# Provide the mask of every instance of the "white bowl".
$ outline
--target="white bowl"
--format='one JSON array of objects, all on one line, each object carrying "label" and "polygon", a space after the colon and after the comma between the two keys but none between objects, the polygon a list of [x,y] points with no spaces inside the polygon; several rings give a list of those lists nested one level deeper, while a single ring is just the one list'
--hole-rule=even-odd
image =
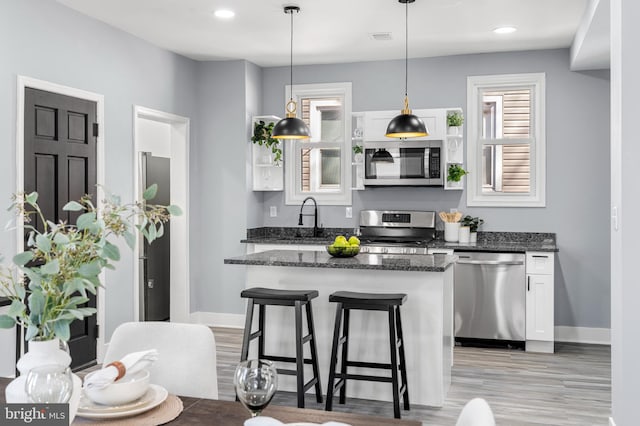
[{"label": "white bowl", "polygon": [[149,388],[150,380],[150,374],[148,370],[142,370],[131,375],[127,375],[121,379],[101,389],[84,389],[86,396],[91,400],[99,404],[113,406],[125,404],[135,400],[143,396]]}]

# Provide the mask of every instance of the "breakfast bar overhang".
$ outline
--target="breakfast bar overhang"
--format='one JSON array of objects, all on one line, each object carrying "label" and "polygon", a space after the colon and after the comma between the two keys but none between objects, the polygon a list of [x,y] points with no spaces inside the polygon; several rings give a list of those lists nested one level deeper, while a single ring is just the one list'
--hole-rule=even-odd
[{"label": "breakfast bar overhang", "polygon": [[[392,255],[362,254],[349,258],[332,258],[327,253],[318,251],[271,250],[223,260],[227,264],[246,265],[246,288],[255,287],[296,290],[317,290],[320,296],[312,301],[321,380],[325,394],[328,376],[330,353],[336,305],[328,302],[329,295],[336,291],[348,291],[378,293],[406,293],[409,297],[401,309],[406,355],[409,395],[412,404],[442,407],[451,381],[451,368],[453,360],[453,275],[455,256],[433,255]],[[349,357],[353,359],[372,362],[389,362],[388,339],[385,312],[354,312],[350,321]],[[275,306],[266,310],[266,353],[278,355],[295,353],[293,318],[291,311]],[[391,386],[387,383],[349,382],[346,397],[388,401],[392,400]],[[295,377],[280,375],[278,389],[295,392]],[[364,368],[349,367],[349,371],[358,374],[381,374]],[[311,377],[311,366],[305,366],[305,378]],[[256,357],[256,345],[252,345],[249,358]]]}]

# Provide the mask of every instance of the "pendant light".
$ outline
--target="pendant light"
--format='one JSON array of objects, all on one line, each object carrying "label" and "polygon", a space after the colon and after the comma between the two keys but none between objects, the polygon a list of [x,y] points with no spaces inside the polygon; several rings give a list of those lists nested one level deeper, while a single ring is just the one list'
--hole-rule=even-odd
[{"label": "pendant light", "polygon": [[407,91],[408,83],[408,5],[416,0],[397,0],[401,3],[405,3],[405,88],[404,107],[401,111],[401,114],[396,116],[389,122],[386,133],[386,137],[401,138],[406,138],[428,136],[428,131],[423,121],[410,111]]},{"label": "pendant light", "polygon": [[371,159],[372,162],[381,162],[392,163],[395,161],[394,160],[391,154],[385,149],[378,149],[373,155]]},{"label": "pendant light", "polygon": [[[296,117],[297,103],[293,100],[292,93],[285,107],[286,116],[276,123],[272,131],[272,137],[278,139],[308,139],[310,136],[310,130],[304,121]],[[290,56],[290,78],[291,92],[293,89],[293,14],[299,12],[300,8],[296,6],[284,6],[284,13],[291,15]]]}]

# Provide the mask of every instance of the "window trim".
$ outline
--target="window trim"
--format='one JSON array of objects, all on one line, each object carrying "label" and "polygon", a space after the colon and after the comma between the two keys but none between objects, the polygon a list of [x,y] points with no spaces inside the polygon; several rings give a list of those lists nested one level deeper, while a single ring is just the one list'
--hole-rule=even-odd
[{"label": "window trim", "polygon": [[341,190],[335,193],[321,192],[301,192],[299,178],[301,165],[300,156],[297,147],[303,142],[299,140],[286,140],[284,156],[285,172],[285,205],[299,205],[307,196],[313,196],[319,205],[352,205],[351,174],[351,146],[352,82],[343,82],[341,83],[305,84],[285,87],[285,98],[289,99],[292,92],[295,101],[300,105],[302,97],[318,97],[341,96],[344,100],[344,139],[342,143],[334,142],[315,142],[312,147],[323,148],[341,147]]},{"label": "window trim", "polygon": [[[545,122],[545,73],[525,73],[517,74],[474,76],[467,77],[467,165],[471,172],[467,176],[467,206],[480,207],[546,207],[546,145]],[[479,93],[485,89],[509,89],[523,86],[531,86],[532,90],[533,137],[528,138],[531,143],[531,172],[530,193],[524,194],[482,193],[482,147],[485,140],[481,139],[481,126],[482,100]],[[525,141],[521,139],[508,139],[510,144]]]}]

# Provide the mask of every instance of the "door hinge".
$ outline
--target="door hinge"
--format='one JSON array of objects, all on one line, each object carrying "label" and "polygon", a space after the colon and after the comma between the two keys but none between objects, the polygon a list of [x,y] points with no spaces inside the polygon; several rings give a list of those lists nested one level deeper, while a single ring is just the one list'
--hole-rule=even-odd
[{"label": "door hinge", "polygon": [[99,135],[99,124],[97,123],[93,123],[93,135],[94,137],[98,137]]},{"label": "door hinge", "polygon": [[97,323],[94,327],[94,333],[96,340],[99,336],[99,327],[100,327]]}]

